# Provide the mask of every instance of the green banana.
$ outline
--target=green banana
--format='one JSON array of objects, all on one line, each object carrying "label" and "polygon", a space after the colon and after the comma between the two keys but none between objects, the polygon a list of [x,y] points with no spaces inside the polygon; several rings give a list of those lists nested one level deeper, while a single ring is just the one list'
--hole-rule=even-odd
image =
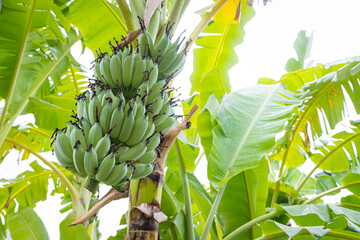
[{"label": "green banana", "polygon": [[90,144],[88,150],[87,148],[84,154],[84,166],[85,172],[89,175],[93,177],[95,175],[97,167],[98,167],[98,159],[97,154],[95,150],[92,145],[93,144]]},{"label": "green banana", "polygon": [[161,97],[161,91],[165,88],[166,84],[165,80],[161,80],[157,82],[150,88],[148,89],[151,91],[148,95],[146,103],[148,104],[152,102],[157,98]]},{"label": "green banana", "polygon": [[81,141],[80,142],[82,146],[86,146],[87,145],[86,142],[85,137],[82,130],[76,125],[78,124],[74,124],[73,128],[70,135],[70,142],[72,147],[74,147],[77,141]]},{"label": "green banana", "polygon": [[73,127],[74,124],[70,121],[68,122],[67,123],[66,132],[66,136],[70,139],[71,132],[74,126]]},{"label": "green banana", "polygon": [[87,98],[86,101],[84,100],[83,108],[82,113],[82,117],[86,118],[85,119],[89,120],[88,108],[89,104],[87,101]]},{"label": "green banana", "polygon": [[160,97],[156,99],[154,103],[152,105],[152,114],[153,116],[158,114],[161,110],[163,106],[163,99],[161,95]]},{"label": "green banana", "polygon": [[96,180],[103,182],[108,178],[110,174],[113,170],[115,165],[115,156],[111,154],[109,154],[104,158],[100,164],[97,172],[95,175]]},{"label": "green banana", "polygon": [[69,139],[65,134],[58,130],[55,141],[55,147],[54,145],[55,150],[61,155],[61,160],[63,160],[67,163],[72,163],[72,149],[71,144]]},{"label": "green banana", "polygon": [[138,143],[142,138],[147,128],[148,124],[147,117],[145,117],[145,119],[142,117],[137,117],[135,121],[133,130],[129,138],[127,139],[126,144],[130,146],[132,146]]},{"label": "green banana", "polygon": [[153,67],[150,72],[149,77],[149,88],[153,88],[152,87],[156,82],[158,79],[158,65],[156,64],[154,64]]},{"label": "green banana", "polygon": [[59,152],[58,147],[55,146],[54,149],[55,155],[57,159],[60,164],[60,165],[66,169],[68,167],[73,165],[73,162],[72,161],[70,162],[61,155],[63,154]]},{"label": "green banana", "polygon": [[146,81],[144,82],[139,86],[138,91],[137,93],[141,95],[141,97],[139,98],[137,98],[137,101],[140,100],[144,102],[142,103],[146,103],[148,91],[149,91],[148,87],[148,83],[150,82]]},{"label": "green banana", "polygon": [[101,102],[97,97],[93,95],[92,99],[91,99],[89,104],[88,107],[88,119],[92,126],[96,122],[99,117],[101,113],[102,108],[101,103]]},{"label": "green banana", "polygon": [[101,76],[100,68],[100,64],[96,61],[94,65],[94,74],[95,78],[106,84],[106,82],[103,82],[103,78]]},{"label": "green banana", "polygon": [[125,89],[129,88],[131,84],[132,79],[134,70],[134,58],[133,54],[130,54],[123,59],[122,68],[123,69],[122,74],[123,85]]},{"label": "green banana", "polygon": [[153,135],[153,134],[155,130],[155,125],[152,119],[148,119],[148,125],[143,137],[142,137],[141,141],[142,141],[146,139]]},{"label": "green banana", "polygon": [[113,54],[110,61],[110,67],[111,77],[113,81],[114,84],[118,84],[117,83],[121,86],[122,82],[121,71],[121,62],[119,57],[118,54]]},{"label": "green banana", "polygon": [[183,65],[184,65],[186,60],[186,57],[183,51],[176,56],[176,57],[173,63],[166,69],[162,71],[162,74],[166,76],[170,76],[173,73],[179,71]]},{"label": "green banana", "polygon": [[170,129],[174,124],[175,123],[175,119],[173,117],[169,117],[160,124],[156,126],[155,127],[155,131],[160,131],[164,133]]},{"label": "green banana", "polygon": [[111,88],[114,88],[115,86],[114,82],[113,81],[111,76],[110,65],[104,58],[100,63],[100,72],[102,77],[106,83],[110,85]]},{"label": "green banana", "polygon": [[[88,139],[88,135],[90,131],[91,127],[91,126],[90,122],[86,119],[85,118],[81,118],[80,121],[81,127],[82,125],[83,132],[85,136],[84,136],[86,140]],[[86,147],[88,146],[83,146]]]},{"label": "green banana", "polygon": [[148,25],[147,30],[148,31],[151,38],[150,40],[154,43],[158,32],[159,26],[160,17],[161,11],[160,9],[156,8],[150,20]]},{"label": "green banana", "polygon": [[[124,118],[122,126],[119,137],[119,140],[122,142],[126,142],[128,138],[129,138],[134,126],[135,120],[134,118],[136,113],[136,103],[130,101],[130,102],[127,103],[124,109]],[[131,103],[133,103],[133,106],[131,106]]]},{"label": "green banana", "polygon": [[168,103],[164,104],[160,112],[160,114],[156,115],[154,121],[154,123],[156,126],[160,124],[168,118],[168,116],[174,113],[172,109],[173,109],[170,104],[171,103]]},{"label": "green banana", "polygon": [[110,123],[110,127],[113,128],[110,134],[110,136],[114,138],[118,138],[121,130],[125,114],[124,115],[123,109],[121,106],[113,110],[111,117]]},{"label": "green banana", "polygon": [[103,132],[101,127],[99,123],[100,122],[95,122],[95,123],[91,128],[88,135],[87,143],[92,145],[95,146],[102,137],[103,136]]},{"label": "green banana", "polygon": [[80,120],[84,115],[83,114],[84,103],[85,101],[81,98],[76,102],[77,110],[77,115]]},{"label": "green banana", "polygon": [[113,97],[112,102],[112,111],[116,109],[119,105],[122,100],[121,99],[119,94],[117,94],[117,95]]},{"label": "green banana", "polygon": [[[135,65],[134,72],[132,80],[131,85],[133,88],[138,88],[143,81],[144,79],[144,73],[146,69],[146,60],[144,59],[140,59]],[[139,54],[136,56],[140,56]]]},{"label": "green banana", "polygon": [[176,58],[177,54],[177,49],[171,49],[171,50],[166,52],[165,56],[162,58],[161,59],[158,68],[159,68],[159,72],[162,73],[173,63]]},{"label": "green banana", "polygon": [[75,167],[74,165],[70,165],[72,166],[67,166],[66,169],[71,172],[71,173],[80,177],[84,178],[86,177],[86,173],[85,175],[78,172]]},{"label": "green banana", "polygon": [[128,161],[132,161],[136,160],[144,154],[147,150],[147,145],[145,141],[141,142],[140,142],[135,145],[131,147],[126,151],[119,156],[119,161],[121,162]]},{"label": "green banana", "polygon": [[116,161],[116,163],[122,163],[120,160],[120,156],[125,152],[129,150],[129,147],[127,146],[119,146],[115,153]]},{"label": "green banana", "polygon": [[132,176],[132,179],[141,179],[147,176],[153,171],[154,167],[154,165],[152,164],[148,164],[136,163],[135,165],[135,169]]},{"label": "green banana", "polygon": [[161,60],[161,56],[165,56],[165,52],[166,53],[169,46],[171,42],[167,34],[164,34],[163,36],[156,46],[154,50],[154,54],[152,56],[153,61],[155,62],[157,59],[159,54]]},{"label": "green banana", "polygon": [[74,165],[77,171],[78,172],[82,175],[86,175],[86,172],[84,168],[84,157],[85,151],[84,147],[80,144],[76,144],[73,151],[73,159]]},{"label": "green banana", "polygon": [[103,132],[108,132],[110,128],[110,124],[111,118],[113,112],[112,111],[112,105],[111,101],[103,108],[101,113],[99,122],[101,127],[102,127]]},{"label": "green banana", "polygon": [[153,42],[152,37],[148,31],[146,30],[142,33],[147,37],[148,51],[148,56],[146,56],[152,58],[152,56],[154,52],[154,46]]},{"label": "green banana", "polygon": [[[101,106],[102,108],[107,105],[109,101],[113,101],[111,100],[115,97],[111,90],[108,90],[102,95],[101,100]],[[100,115],[99,116],[100,118]]]},{"label": "green banana", "polygon": [[147,146],[147,150],[150,151],[156,149],[156,147],[158,147],[160,143],[161,139],[159,134],[154,134],[156,135],[151,136],[149,140],[148,141]]},{"label": "green banana", "polygon": [[111,143],[110,139],[110,135],[107,133],[106,135],[99,140],[95,147],[95,150],[97,154],[98,158],[100,161],[107,155],[109,150],[110,150]]},{"label": "green banana", "polygon": [[108,185],[115,185],[119,183],[125,177],[127,173],[127,165],[126,163],[122,163],[120,164],[115,166],[109,175],[103,182]]},{"label": "green banana", "polygon": [[154,162],[157,156],[157,151],[155,150],[150,150],[152,151],[147,151],[144,155],[139,158],[135,161],[143,164],[148,164]]},{"label": "green banana", "polygon": [[146,35],[144,34],[140,34],[140,36],[138,38],[138,45],[137,43],[139,54],[144,58],[148,56],[148,48],[147,44],[148,46],[147,40],[148,42]]}]

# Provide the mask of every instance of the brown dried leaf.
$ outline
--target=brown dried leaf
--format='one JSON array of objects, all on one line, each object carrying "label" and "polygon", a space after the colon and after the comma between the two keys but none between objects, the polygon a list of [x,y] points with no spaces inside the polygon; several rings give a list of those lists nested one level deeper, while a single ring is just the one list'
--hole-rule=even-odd
[{"label": "brown dried leaf", "polygon": [[155,220],[159,223],[165,221],[167,218],[167,216],[163,213],[158,205],[142,203],[140,206],[136,206],[135,208],[136,208],[149,217],[153,218]]}]

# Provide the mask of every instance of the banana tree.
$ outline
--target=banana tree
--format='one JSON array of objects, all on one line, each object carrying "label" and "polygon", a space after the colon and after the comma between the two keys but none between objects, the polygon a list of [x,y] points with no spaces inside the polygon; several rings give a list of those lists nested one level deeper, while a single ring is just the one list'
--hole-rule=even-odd
[{"label": "banana tree", "polygon": [[[285,69],[290,71],[277,81],[262,78],[256,86],[231,92],[228,71],[238,62],[234,49],[242,41],[245,33],[243,27],[255,14],[251,1],[218,1],[205,10],[197,27],[175,52],[187,52],[194,42],[194,70],[191,76],[191,97],[181,103],[184,116],[183,121],[165,132],[159,147],[159,153],[154,163],[154,170],[146,177],[133,178],[128,185],[115,186],[99,200],[85,188],[87,184],[79,170],[49,161],[40,153],[52,150],[51,136],[54,129],[66,127],[66,122],[79,118],[84,112],[79,111],[80,100],[85,95],[89,76],[93,93],[95,82],[117,88],[118,81],[112,82],[101,64],[107,58],[105,53],[111,40],[112,58],[128,45],[146,57],[149,52],[158,64],[169,64],[151,51],[151,41],[155,49],[166,36],[172,37],[189,3],[187,0],[165,1],[47,1],[33,0],[26,3],[8,0],[0,3],[0,71],[1,97],[4,103],[0,120],[0,140],[2,159],[11,151],[18,150],[19,158],[25,160],[34,156],[48,167],[34,162],[30,164],[32,170],[20,173],[16,179],[4,179],[0,190],[1,202],[0,236],[5,239],[9,232],[12,239],[50,239],[42,221],[33,209],[36,203],[47,198],[49,179],[55,185],[54,193],[61,194],[64,207],[59,211],[69,213],[60,225],[60,239],[96,239],[100,237],[96,212],[112,201],[129,196],[129,212],[122,217],[117,235],[108,239],[313,239],[360,239],[359,192],[360,179],[358,152],[359,77],[360,61],[357,57],[338,62],[306,68],[303,61],[309,53],[311,38],[300,32],[294,45],[299,59],[290,59]],[[96,60],[93,70],[86,71],[70,53],[70,49],[77,41],[92,51]],[[209,187],[204,186],[193,173],[199,162],[207,160]],[[338,194],[344,188],[353,193],[344,197],[337,204],[325,204],[323,200],[325,196]],[[15,120],[28,112],[34,115],[36,123],[23,126],[14,125]],[[301,164],[309,164],[311,170],[303,172]],[[169,79],[169,89],[175,72]],[[141,39],[147,31],[149,38]],[[96,185],[89,189],[96,192]],[[109,175],[106,171],[97,175]]]}]

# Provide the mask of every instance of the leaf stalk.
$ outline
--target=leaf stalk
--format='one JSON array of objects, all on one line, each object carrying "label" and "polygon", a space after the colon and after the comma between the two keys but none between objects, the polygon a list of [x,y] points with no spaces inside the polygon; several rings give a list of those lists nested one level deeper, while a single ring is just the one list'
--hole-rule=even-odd
[{"label": "leaf stalk", "polygon": [[180,51],[182,51],[186,48],[184,47],[190,48],[194,41],[199,35],[207,25],[213,17],[228,0],[220,0],[212,9],[210,12],[206,13],[200,22],[193,31],[186,41],[188,43],[187,47],[186,45],[183,45]]},{"label": "leaf stalk", "polygon": [[235,239],[242,234],[248,230],[253,226],[256,224],[264,221],[278,216],[284,213],[284,210],[275,210],[275,211],[268,213],[252,220],[243,225],[232,232],[227,236],[222,240],[231,240]]},{"label": "leaf stalk", "polygon": [[178,142],[180,140],[176,140],[174,144],[175,144],[175,147],[178,160],[180,176],[182,183],[183,190],[184,196],[185,207],[186,221],[186,239],[192,240],[196,240],[195,239],[192,209],[191,197],[190,193],[189,184],[186,172],[184,161]]},{"label": "leaf stalk", "polygon": [[80,201],[80,197],[77,191],[73,185],[63,173],[63,172],[58,169],[54,164],[47,160],[43,157],[37,152],[33,150],[29,147],[28,146],[16,141],[15,139],[7,138],[5,140],[10,143],[20,147],[31,153],[38,158],[52,170],[60,179],[68,189],[70,195],[73,203],[73,209],[79,209],[79,207],[83,207],[82,203]]}]

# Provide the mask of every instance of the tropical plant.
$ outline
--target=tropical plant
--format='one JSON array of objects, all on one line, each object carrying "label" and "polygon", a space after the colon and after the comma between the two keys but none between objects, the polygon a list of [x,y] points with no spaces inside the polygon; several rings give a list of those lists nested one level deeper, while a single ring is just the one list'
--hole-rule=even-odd
[{"label": "tropical plant", "polygon": [[[55,162],[47,160],[44,153],[52,150],[51,137],[54,129],[63,127],[76,116],[76,98],[87,90],[88,76],[92,82],[94,77],[71,54],[70,49],[78,42],[93,52],[95,56],[108,48],[108,42],[115,37],[122,40],[121,45],[133,41],[144,31],[144,25],[135,16],[143,20],[156,44],[165,35],[165,26],[174,26],[166,33],[172,36],[188,4],[189,0],[161,1],[97,1],[93,0],[57,1],[31,0],[27,1],[8,0],[0,2],[0,96],[2,104],[0,123],[1,162],[12,152],[16,152],[19,159],[28,161],[35,156],[37,160],[30,163],[30,170],[21,173],[14,179],[1,179],[0,197],[0,237],[15,239],[50,239],[43,221],[33,209],[39,201],[45,201],[50,192],[49,182],[55,186],[51,194],[62,196],[62,212],[68,215],[59,225],[61,239],[98,239],[101,235],[96,212],[112,201],[130,196],[129,214],[122,216],[117,234],[108,239],[206,239],[360,239],[360,176],[359,163],[360,59],[356,57],[332,63],[305,67],[304,61],[310,52],[312,37],[301,31],[294,45],[298,59],[291,58],[286,65],[287,72],[280,80],[260,79],[257,85],[232,92],[228,72],[238,61],[234,48],[242,42],[245,33],[243,27],[255,14],[251,1],[220,0],[204,11],[201,21],[181,47],[186,50],[194,43],[194,68],[191,77],[191,97],[181,102],[184,120],[166,132],[161,143],[160,155],[155,161],[155,170],[146,177],[131,180],[129,187],[112,189],[100,199],[85,189],[86,181]],[[203,185],[193,173],[199,162],[207,160],[207,174],[210,186]],[[34,116],[34,123],[14,124],[17,120],[30,113]],[[329,195],[338,196],[339,201],[331,204],[325,202],[324,197]],[[344,197],[338,194],[345,188],[352,193]],[[153,29],[155,19],[159,24]]]}]

